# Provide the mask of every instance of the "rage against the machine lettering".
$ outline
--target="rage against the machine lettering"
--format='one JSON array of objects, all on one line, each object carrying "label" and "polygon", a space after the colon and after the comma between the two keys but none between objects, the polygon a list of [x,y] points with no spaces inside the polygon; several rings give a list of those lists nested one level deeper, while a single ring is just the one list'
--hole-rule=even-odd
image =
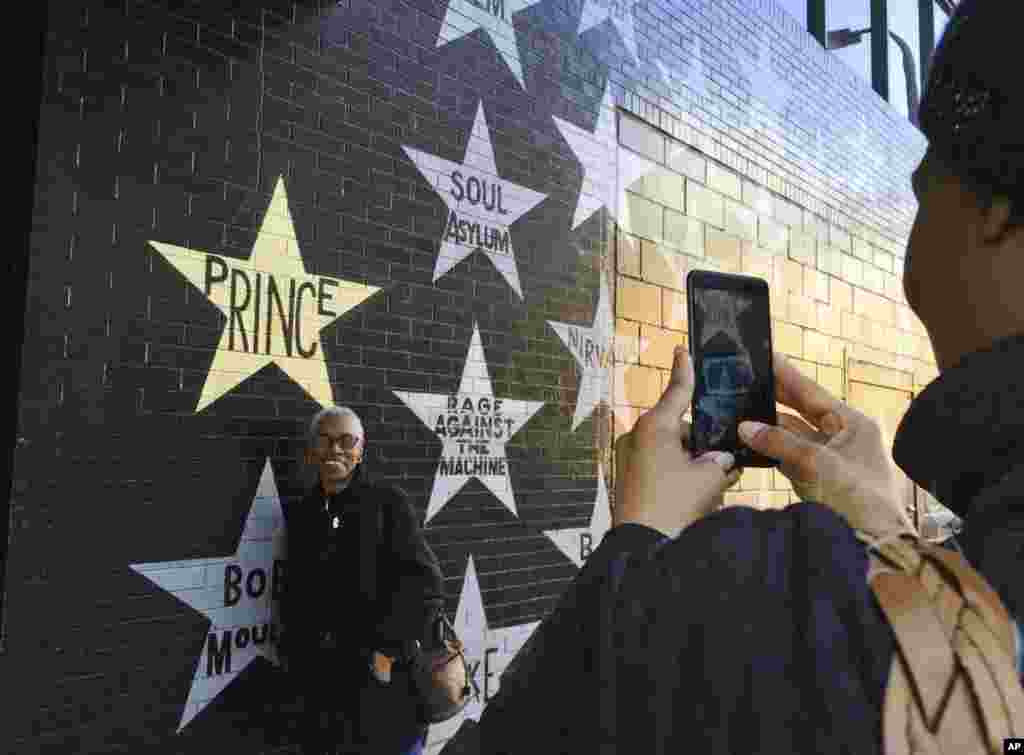
[{"label": "rage against the machine lettering", "polygon": [[434,429],[439,437],[450,439],[458,443],[458,456],[440,459],[438,475],[479,475],[488,474],[503,475],[507,473],[505,457],[491,457],[491,441],[507,440],[512,433],[514,418],[503,416],[502,406],[503,400],[484,396],[474,399],[452,395],[447,398],[446,412],[438,413]]}]

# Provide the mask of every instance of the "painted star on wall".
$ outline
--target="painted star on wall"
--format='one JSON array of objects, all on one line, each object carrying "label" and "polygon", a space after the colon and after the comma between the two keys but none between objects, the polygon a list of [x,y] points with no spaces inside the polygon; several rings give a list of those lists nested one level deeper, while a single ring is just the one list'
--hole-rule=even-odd
[{"label": "painted star on wall", "polygon": [[614,157],[617,146],[615,104],[611,94],[610,81],[607,80],[603,97],[599,107],[597,122],[593,133],[557,117],[553,117],[556,126],[581,164],[583,177],[572,224],[572,229],[576,228],[602,207],[613,208],[615,184]]},{"label": "painted star on wall", "polygon": [[608,498],[608,494],[603,474],[599,467],[597,496],[595,501],[589,526],[581,528],[567,528],[556,530],[545,530],[544,534],[550,538],[555,544],[577,567],[581,567],[591,552],[596,549],[611,526],[611,515]]},{"label": "painted star on wall", "polygon": [[471,671],[473,695],[471,701],[461,713],[448,721],[430,727],[427,742],[428,747],[453,736],[465,719],[479,720],[488,700],[497,692],[501,672],[540,623],[536,622],[503,628],[491,629],[488,624],[474,561],[470,555],[463,582],[453,627],[465,646],[464,652],[467,664]]},{"label": "painted star on wall", "polygon": [[634,8],[636,4],[634,0],[583,0],[584,4],[581,16],[578,34],[582,34],[589,29],[609,20],[619,32],[621,38],[626,48],[634,60],[638,60],[637,44],[635,39]]},{"label": "painted star on wall", "polygon": [[248,261],[152,241],[148,242],[225,316],[225,324],[195,411],[199,412],[270,363],[275,364],[322,406],[334,401],[320,333],[381,288],[306,272],[288,205],[285,182],[280,176]]},{"label": "painted star on wall", "polygon": [[444,201],[448,211],[433,277],[434,282],[475,251],[479,250],[489,258],[519,297],[523,296],[509,227],[545,199],[546,195],[501,179],[497,172],[492,141],[481,100],[479,105],[463,161],[458,163],[408,147],[402,147],[422,175]]},{"label": "painted star on wall", "polygon": [[450,0],[440,29],[436,47],[440,47],[480,29],[486,33],[520,84],[525,88],[522,66],[518,53],[515,29],[512,20],[514,14],[536,4],[541,0]]},{"label": "painted star on wall", "polygon": [[442,439],[443,449],[430,498],[424,524],[428,523],[473,477],[481,481],[513,514],[517,514],[506,454],[506,444],[542,406],[545,402],[495,398],[477,325],[475,324],[458,392],[452,395],[394,391],[423,423]]},{"label": "painted star on wall", "polygon": [[574,432],[602,401],[610,406],[610,377],[609,373],[612,339],[612,314],[607,284],[602,275],[597,306],[592,327],[582,327],[574,324],[548,321],[565,345],[572,353],[582,372],[572,426]]},{"label": "painted star on wall", "polygon": [[617,208],[614,214],[622,230],[632,233],[631,216],[627,191],[647,175],[659,170],[660,166],[656,163],[621,147],[617,151]]},{"label": "painted star on wall", "polygon": [[210,623],[177,731],[182,730],[259,656],[276,665],[280,665],[276,642],[280,631],[277,625],[278,601],[274,598],[279,565],[286,559],[285,525],[276,482],[267,458],[247,519],[234,554],[226,557],[134,564],[129,567],[205,616]]}]

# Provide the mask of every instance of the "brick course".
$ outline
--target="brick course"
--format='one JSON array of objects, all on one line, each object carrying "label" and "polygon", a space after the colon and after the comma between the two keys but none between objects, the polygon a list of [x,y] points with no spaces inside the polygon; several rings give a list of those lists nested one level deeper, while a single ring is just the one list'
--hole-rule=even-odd
[{"label": "brick course", "polygon": [[[293,260],[308,275],[381,288],[319,331],[330,396],[362,413],[369,441],[368,466],[406,491],[417,513],[425,519],[442,443],[394,392],[450,394],[458,390],[473,333],[478,331],[495,397],[545,403],[507,446],[515,513],[473,479],[424,526],[444,570],[448,614],[454,616],[464,587],[481,598],[492,696],[503,668],[534,624],[549,613],[578,568],[548,532],[589,528],[600,474],[612,489],[610,442],[656,401],[668,380],[672,346],[687,342],[685,274],[692,269],[744,272],[770,282],[773,346],[835,394],[846,398],[849,360],[864,362],[859,380],[913,394],[938,375],[926,333],[904,300],[900,275],[915,204],[906,180],[925,146],[921,135],[769,0],[656,0],[631,6],[640,59],[634,60],[615,21],[578,34],[580,4],[541,0],[493,26],[437,44],[444,29],[464,29],[481,4],[458,0],[347,0],[341,3],[247,3],[236,8],[145,0],[100,4],[72,0],[50,6],[19,427],[32,444],[16,457],[0,678],[14,680],[2,744],[19,753],[41,752],[73,740],[82,752],[289,751],[295,736],[277,727],[287,709],[279,670],[261,658],[176,734],[210,624],[201,614],[131,570],[131,565],[222,558],[234,553],[268,458],[284,504],[297,500],[307,484],[300,462],[305,421],[317,410],[312,371],[297,378],[278,363],[249,371],[204,410],[195,409],[209,377],[241,368],[216,362],[230,318],[149,243],[156,241],[240,263],[251,258],[269,206],[276,261]],[[508,228],[511,255],[473,253],[436,272],[450,218],[451,164],[472,164],[486,206],[488,178],[510,204],[517,186],[545,197]],[[583,367],[548,322],[591,328],[603,280],[610,294],[610,406],[597,406],[574,432],[571,428]],[[795,498],[777,472],[748,470],[726,504],[782,508]],[[792,98],[765,129],[749,102],[778,111],[761,87],[778,78],[791,84]],[[770,35],[770,69],[728,39],[750,30]],[[649,160],[651,171],[621,186],[620,160]],[[293,234],[273,200],[279,179],[285,183]],[[490,144],[471,137],[481,104]],[[421,171],[408,149],[433,156],[433,173]],[[514,259],[522,297],[511,286],[508,258]],[[453,732],[434,727],[432,752]],[[630,227],[614,227],[626,202]],[[615,106],[598,117],[605,90]],[[576,217],[581,194],[592,213]]]}]

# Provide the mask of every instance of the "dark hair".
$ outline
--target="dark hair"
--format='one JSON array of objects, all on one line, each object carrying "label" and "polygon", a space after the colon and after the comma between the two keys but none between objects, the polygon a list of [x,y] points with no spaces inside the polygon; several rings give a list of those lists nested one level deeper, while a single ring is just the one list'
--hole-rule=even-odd
[{"label": "dark hair", "polygon": [[1011,206],[1010,226],[1024,226],[1024,191],[1011,193],[996,185],[984,174],[972,170],[969,163],[951,158],[931,147],[929,157],[930,165],[929,170],[959,181],[977,200],[979,205],[984,208],[990,208],[997,197],[1008,200]]},{"label": "dark hair", "polygon": [[1019,9],[1017,3],[985,0],[962,0],[949,21],[932,58],[928,82],[919,110],[920,126],[929,143],[929,151],[949,175],[958,179],[987,208],[997,196],[1010,200],[1013,210],[1012,222],[1019,225],[1024,204],[1024,93],[1018,68],[1005,63],[1004,56],[1018,47]]}]

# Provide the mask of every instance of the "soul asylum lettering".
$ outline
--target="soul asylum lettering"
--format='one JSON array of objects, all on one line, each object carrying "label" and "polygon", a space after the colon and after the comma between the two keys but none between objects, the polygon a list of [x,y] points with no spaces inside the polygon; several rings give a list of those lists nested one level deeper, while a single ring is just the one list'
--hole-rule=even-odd
[{"label": "soul asylum lettering", "polygon": [[584,335],[578,327],[573,326],[568,329],[570,348],[579,355],[586,367],[598,366],[605,369],[608,365],[608,348],[594,341],[589,335]]},{"label": "soul asylum lettering", "polygon": [[435,424],[435,431],[439,437],[450,439],[458,443],[458,456],[440,460],[439,475],[467,475],[482,474],[507,475],[506,458],[489,458],[491,453],[490,441],[505,441],[512,433],[513,419],[502,416],[502,399],[479,398],[475,401],[467,397],[461,400],[456,396],[448,396],[447,413],[439,414]]},{"label": "soul asylum lettering", "polygon": [[336,315],[325,304],[333,299],[329,287],[336,287],[338,282],[322,277],[317,286],[307,280],[296,285],[296,279],[289,279],[286,285],[269,273],[252,272],[230,267],[225,259],[214,255],[207,255],[204,280],[204,292],[209,298],[213,285],[228,285],[230,313],[228,327],[228,350],[270,355],[274,346],[283,343],[284,352],[290,357],[296,352],[306,360],[317,354],[318,336],[315,330],[307,348],[304,344],[301,328],[304,297],[309,296],[316,300],[318,314],[322,316]]},{"label": "soul asylum lettering", "polygon": [[[510,253],[510,233],[503,227],[495,227],[472,220],[462,219],[456,211],[451,209],[447,223],[444,240],[462,244],[467,244],[506,254]],[[456,170],[451,173],[450,177],[452,185],[451,194],[459,202],[466,200],[471,206],[482,207],[485,212],[508,216],[508,210],[502,206],[502,185],[494,180],[482,179],[475,176],[464,177],[462,173]]]},{"label": "soul asylum lettering", "polygon": [[[250,644],[261,645],[267,642],[277,645],[280,640],[280,628],[271,620],[251,627],[243,626],[223,630],[220,637],[213,633],[208,634],[207,677],[231,672],[231,659],[232,647],[242,650]],[[284,585],[286,561],[275,558],[269,577],[265,569],[257,567],[245,574],[239,564],[227,564],[224,573],[224,607],[235,606],[245,595],[252,600],[259,600],[269,588],[272,600],[278,600]]]}]

